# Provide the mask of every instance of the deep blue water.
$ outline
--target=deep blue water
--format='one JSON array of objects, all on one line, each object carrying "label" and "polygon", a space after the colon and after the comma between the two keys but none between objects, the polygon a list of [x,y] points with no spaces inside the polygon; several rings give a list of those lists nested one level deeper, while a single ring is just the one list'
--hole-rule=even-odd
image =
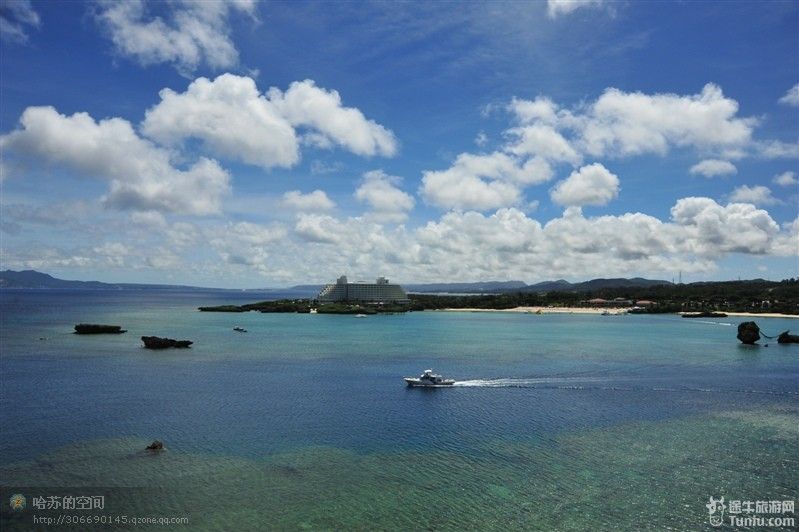
[{"label": "deep blue water", "polygon": [[[0,455],[5,465],[38,459],[67,445],[127,438],[137,441],[165,440],[171,452],[253,459],[320,446],[346,450],[361,455],[412,452],[442,452],[477,460],[488,459],[500,442],[539,448],[563,436],[650,423],[671,435],[670,422],[732,412],[788,413],[788,424],[795,420],[799,399],[799,346],[746,347],[736,341],[736,324],[745,319],[685,320],[675,316],[603,316],[424,312],[355,319],[351,316],[197,312],[196,306],[249,301],[291,295],[223,292],[129,291],[54,291],[0,290]],[[401,378],[429,367],[465,383],[450,389],[423,390],[406,388]],[[152,334],[195,341],[192,349],[155,352],[142,349],[139,336]],[[121,335],[79,336],[70,333],[74,324],[84,322],[119,324],[129,331]],[[799,319],[756,319],[768,335],[799,326]],[[232,332],[235,325],[246,327],[247,333]]]}]

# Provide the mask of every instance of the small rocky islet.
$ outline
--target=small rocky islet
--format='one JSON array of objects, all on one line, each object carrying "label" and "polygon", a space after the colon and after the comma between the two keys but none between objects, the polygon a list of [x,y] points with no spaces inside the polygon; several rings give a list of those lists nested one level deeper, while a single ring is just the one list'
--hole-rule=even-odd
[{"label": "small rocky islet", "polygon": [[153,442],[145,447],[145,450],[152,451],[161,451],[165,449],[165,447],[162,441],[160,440],[154,440]]},{"label": "small rocky islet", "polygon": [[799,335],[793,335],[788,331],[783,331],[777,338],[778,343],[782,344],[791,343],[799,343]]},{"label": "small rocky islet", "polygon": [[[739,323],[737,337],[743,344],[750,345],[755,345],[757,341],[761,339],[760,329],[756,322],[752,321]],[[799,343],[799,335],[792,335],[788,329],[777,336],[777,343],[782,344]]]},{"label": "small rocky islet", "polygon": [[128,331],[117,325],[91,324],[82,323],[74,326],[74,333],[77,334],[87,335],[92,334],[120,334]]},{"label": "small rocky islet", "polygon": [[686,313],[682,314],[682,318],[725,318],[729,316],[725,313],[721,312],[709,311],[702,311],[704,312],[690,313]]},{"label": "small rocky islet", "polygon": [[[177,340],[165,337],[149,336],[142,336],[141,338],[145,348],[150,349],[183,348],[188,348],[194,343],[189,340]],[[74,334],[83,335],[108,334],[118,334],[125,333],[128,331],[117,325],[91,324],[81,323],[74,326]]]},{"label": "small rocky islet", "polygon": [[177,340],[169,338],[165,338],[154,336],[142,336],[141,338],[145,348],[150,349],[182,348],[189,348],[194,342],[187,340]]}]

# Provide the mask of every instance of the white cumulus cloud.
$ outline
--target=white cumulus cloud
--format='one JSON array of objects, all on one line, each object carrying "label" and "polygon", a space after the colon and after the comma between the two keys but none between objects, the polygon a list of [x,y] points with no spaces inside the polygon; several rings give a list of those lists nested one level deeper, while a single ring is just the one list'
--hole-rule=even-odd
[{"label": "white cumulus cloud", "polygon": [[364,116],[359,109],[342,106],[338,93],[317,87],[311,80],[293,83],[285,93],[274,87],[264,95],[260,93],[254,80],[249,77],[224,73],[213,80],[199,78],[192,82],[183,94],[167,88],[160,91],[161,101],[147,112],[141,128],[145,135],[165,145],[174,146],[183,144],[186,139],[200,139],[206,150],[218,157],[237,160],[264,168],[294,166],[300,159],[300,141],[325,148],[338,145],[358,155],[367,156],[378,155],[391,156],[396,153],[397,144],[392,132]]},{"label": "white cumulus cloud", "polygon": [[303,194],[297,190],[286,192],[283,196],[282,203],[286,206],[299,211],[325,211],[334,209],[336,205],[327,195],[324,191],[318,189],[306,194]]},{"label": "white cumulus cloud", "polygon": [[702,256],[718,256],[734,252],[753,254],[764,254],[769,252],[779,232],[779,226],[770,216],[767,211],[760,209],[749,203],[733,203],[723,206],[709,198],[697,197],[679,199],[671,210],[672,218],[680,229],[677,236],[681,241],[681,245],[686,251]]},{"label": "white cumulus cloud", "polygon": [[299,145],[294,129],[273,102],[261,95],[254,80],[248,77],[224,73],[212,81],[202,77],[192,82],[184,94],[165,88],[160,93],[161,101],[146,112],[141,128],[145,135],[166,145],[177,145],[189,138],[201,139],[207,150],[218,156],[237,160],[266,168],[277,166],[290,167],[299,161]]},{"label": "white cumulus cloud", "polygon": [[558,121],[558,115],[559,107],[550,99],[546,97],[540,96],[534,100],[526,100],[514,97],[508,106],[508,110],[516,116],[520,123],[527,124],[541,123],[549,125],[555,125]]},{"label": "white cumulus cloud", "polygon": [[48,164],[63,165],[74,171],[110,181],[109,191],[105,198],[107,204],[124,209],[161,211],[203,215],[219,212],[222,197],[230,192],[230,175],[214,161],[203,157],[183,171],[171,164],[169,152],[138,136],[129,122],[118,117],[96,121],[87,113],[78,113],[68,116],[59,113],[52,107],[29,107],[24,111],[20,120],[20,128],[0,138],[0,148],[10,151],[15,156],[38,160]]},{"label": "white cumulus cloud", "polygon": [[737,117],[739,105],[735,100],[725,97],[720,87],[714,84],[707,84],[698,95],[683,96],[672,94],[646,94],[639,92],[628,93],[614,88],[607,89],[590,107],[587,115],[566,117],[579,131],[584,150],[589,154],[597,156],[604,155],[628,156],[647,153],[666,154],[670,146],[691,147],[703,150],[740,148],[750,142],[755,119]]},{"label": "white cumulus cloud", "polygon": [[278,254],[283,252],[283,248],[280,244],[285,238],[287,234],[285,228],[280,225],[265,225],[248,222],[238,222],[210,228],[205,231],[205,238],[227,264],[238,266],[250,267],[262,272],[268,271],[270,262],[273,255],[272,251],[277,250]]},{"label": "white cumulus cloud", "polygon": [[551,198],[556,203],[566,206],[605,205],[618,196],[619,188],[619,180],[617,176],[609,171],[600,163],[595,163],[580,168],[571,173],[568,178],[558,183],[551,192]]},{"label": "white cumulus cloud", "polygon": [[797,180],[795,172],[791,171],[787,171],[777,175],[773,178],[773,182],[778,185],[786,187],[799,184],[799,180]]},{"label": "white cumulus cloud", "polygon": [[518,204],[521,199],[521,191],[523,187],[548,181],[553,175],[552,169],[547,161],[539,157],[534,157],[526,160],[499,151],[488,154],[461,153],[450,168],[442,171],[424,171],[420,192],[428,203],[446,208],[488,210]]},{"label": "white cumulus cloud", "polygon": [[751,186],[743,185],[733,190],[729,197],[730,201],[734,202],[749,203],[756,205],[767,205],[779,203],[780,201],[772,195],[771,191],[768,187],[760,185]]},{"label": "white cumulus cloud", "polygon": [[381,170],[367,171],[363,176],[363,180],[355,192],[355,197],[358,201],[366,203],[370,208],[370,216],[378,221],[391,222],[402,222],[408,218],[408,212],[415,206],[415,200],[411,195],[400,189],[397,185],[401,182],[401,178],[389,175]]},{"label": "white cumulus cloud", "polygon": [[[121,2],[106,0],[99,3],[96,13],[96,20],[107,31],[118,53],[135,59],[143,66],[162,63],[172,63],[182,74],[190,74],[203,62],[213,69],[233,68],[239,64],[239,54],[230,37],[230,27],[229,20],[232,13],[239,12],[255,18],[256,0],[216,0],[212,1],[178,0],[162,3],[147,4],[141,0],[126,0]],[[163,10],[162,17],[153,13],[156,5]]]},{"label": "white cumulus cloud", "polygon": [[706,159],[692,166],[690,169],[690,174],[699,174],[708,177],[713,177],[723,175],[728,175],[737,173],[737,169],[734,164],[728,161],[715,159]]},{"label": "white cumulus cloud", "polygon": [[509,153],[517,155],[525,155],[538,156],[551,162],[566,162],[576,165],[580,163],[582,158],[570,143],[558,132],[552,126],[541,124],[532,124],[511,128],[505,132],[514,138],[506,148]]},{"label": "white cumulus cloud", "polygon": [[298,217],[294,229],[295,233],[303,239],[310,242],[323,243],[337,243],[343,238],[348,237],[342,225],[337,219],[332,216],[312,213],[301,213]]},{"label": "white cumulus cloud", "polygon": [[316,86],[312,80],[305,80],[301,82],[293,82],[285,92],[273,87],[268,92],[269,99],[277,106],[284,117],[295,127],[310,127],[316,135],[312,141],[323,146],[327,143],[337,144],[358,155],[365,156],[381,155],[390,157],[397,153],[398,145],[393,133],[374,121],[366,118],[359,109],[343,106],[339,93],[335,90],[329,91]]},{"label": "white cumulus cloud", "polygon": [[786,92],[786,94],[779,99],[779,102],[787,105],[794,106],[799,106],[799,82]]},{"label": "white cumulus cloud", "polygon": [[[752,135],[757,119],[738,116],[738,102],[726,97],[717,85],[707,84],[698,95],[628,93],[614,88],[607,89],[594,101],[581,103],[569,108],[561,106],[544,96],[529,100],[514,97],[506,107],[517,123],[503,132],[504,142],[497,151],[487,154],[461,153],[448,169],[424,171],[420,193],[427,203],[444,208],[487,210],[519,205],[526,188],[550,180],[558,166],[579,167],[587,157],[628,157],[650,154],[666,155],[672,148],[692,149],[704,155],[715,154],[719,157],[741,157],[753,146]],[[734,165],[727,160],[707,158],[691,170],[705,175],[721,175],[735,170]],[[605,204],[617,194],[611,183],[605,183],[601,193],[590,194],[587,188],[581,191],[587,204]],[[577,197],[577,178],[558,186],[556,198]],[[793,148],[769,143],[767,150],[783,154]]]},{"label": "white cumulus cloud", "polygon": [[784,158],[793,159],[799,158],[799,141],[795,142],[786,142],[778,140],[767,140],[765,141],[758,141],[755,146],[758,155],[767,159],[780,159]]}]

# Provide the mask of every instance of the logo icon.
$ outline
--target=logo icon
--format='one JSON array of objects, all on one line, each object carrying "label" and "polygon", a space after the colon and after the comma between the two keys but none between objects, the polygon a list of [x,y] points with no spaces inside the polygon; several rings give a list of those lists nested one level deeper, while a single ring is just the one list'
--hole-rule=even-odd
[{"label": "logo icon", "polygon": [[711,496],[707,505],[705,505],[709,512],[710,525],[717,527],[721,525],[723,521],[724,512],[726,508],[723,495],[720,499],[715,499]]},{"label": "logo icon", "polygon": [[10,499],[10,506],[13,511],[21,511],[25,509],[26,505],[26,498],[21,494],[13,494]]}]

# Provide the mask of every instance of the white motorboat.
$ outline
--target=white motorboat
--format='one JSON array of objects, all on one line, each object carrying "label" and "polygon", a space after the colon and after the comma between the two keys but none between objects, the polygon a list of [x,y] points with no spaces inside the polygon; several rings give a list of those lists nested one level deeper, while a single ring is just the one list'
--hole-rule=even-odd
[{"label": "white motorboat", "polygon": [[456,380],[450,379],[444,379],[441,375],[433,373],[431,369],[426,369],[424,373],[417,378],[413,377],[405,377],[404,380],[409,387],[439,387],[450,386],[454,384]]}]

